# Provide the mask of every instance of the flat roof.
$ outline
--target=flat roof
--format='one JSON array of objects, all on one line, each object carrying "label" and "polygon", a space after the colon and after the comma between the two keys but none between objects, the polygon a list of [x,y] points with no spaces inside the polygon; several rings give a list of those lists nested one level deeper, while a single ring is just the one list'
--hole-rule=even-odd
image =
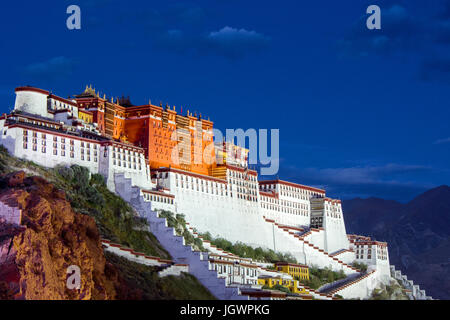
[{"label": "flat roof", "polygon": [[313,187],[295,183],[282,180],[278,179],[274,180],[265,180],[259,181],[260,186],[261,185],[272,184],[281,184],[293,187],[307,190],[325,194],[325,190]]}]

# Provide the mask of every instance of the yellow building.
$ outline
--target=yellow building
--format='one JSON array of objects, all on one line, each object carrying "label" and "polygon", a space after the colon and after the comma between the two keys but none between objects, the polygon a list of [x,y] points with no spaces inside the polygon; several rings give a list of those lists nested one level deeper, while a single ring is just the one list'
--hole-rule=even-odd
[{"label": "yellow building", "polygon": [[309,294],[309,292],[302,286],[298,280],[287,279],[283,279],[280,277],[263,276],[258,278],[258,284],[263,286],[265,285],[271,288],[277,285],[283,286],[284,287],[290,290],[291,293],[300,294]]},{"label": "yellow building", "polygon": [[263,286],[266,285],[270,287],[272,287],[276,285],[282,285],[283,283],[283,281],[281,277],[273,277],[267,276],[263,276],[258,278],[258,284]]},{"label": "yellow building", "polygon": [[309,270],[308,266],[304,265],[288,263],[286,262],[279,262],[277,263],[276,264],[276,270],[290,275],[294,278],[298,278],[300,280],[309,280]]},{"label": "yellow building", "polygon": [[79,119],[84,121],[85,123],[89,123],[89,124],[93,122],[93,113],[85,110],[79,110],[78,113],[78,117]]}]

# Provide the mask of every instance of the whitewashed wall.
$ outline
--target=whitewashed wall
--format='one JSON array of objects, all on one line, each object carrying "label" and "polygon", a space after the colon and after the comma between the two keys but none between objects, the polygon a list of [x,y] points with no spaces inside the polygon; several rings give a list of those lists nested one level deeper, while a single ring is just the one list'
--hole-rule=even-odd
[{"label": "whitewashed wall", "polygon": [[33,91],[17,91],[16,94],[15,106],[14,108],[15,110],[29,113],[38,115],[44,117],[53,118],[52,114],[48,113],[47,108],[47,94],[39,92]]}]

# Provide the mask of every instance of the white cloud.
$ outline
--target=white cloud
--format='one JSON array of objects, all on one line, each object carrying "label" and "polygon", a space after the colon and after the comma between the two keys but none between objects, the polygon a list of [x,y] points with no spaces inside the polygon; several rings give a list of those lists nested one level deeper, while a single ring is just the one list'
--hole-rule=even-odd
[{"label": "white cloud", "polygon": [[450,143],[450,137],[447,138],[439,139],[434,142],[434,144],[441,144]]}]

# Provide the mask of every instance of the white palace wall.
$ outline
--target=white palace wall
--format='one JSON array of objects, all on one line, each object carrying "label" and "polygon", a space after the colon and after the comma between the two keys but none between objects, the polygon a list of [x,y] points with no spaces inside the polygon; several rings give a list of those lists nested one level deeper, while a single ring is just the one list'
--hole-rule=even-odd
[{"label": "white palace wall", "polygon": [[347,237],[342,211],[341,205],[339,204],[340,213],[336,216],[331,215],[325,215],[324,220],[324,224],[325,234],[324,238],[325,244],[325,250],[330,253],[332,253],[342,249],[349,249],[350,244]]}]

